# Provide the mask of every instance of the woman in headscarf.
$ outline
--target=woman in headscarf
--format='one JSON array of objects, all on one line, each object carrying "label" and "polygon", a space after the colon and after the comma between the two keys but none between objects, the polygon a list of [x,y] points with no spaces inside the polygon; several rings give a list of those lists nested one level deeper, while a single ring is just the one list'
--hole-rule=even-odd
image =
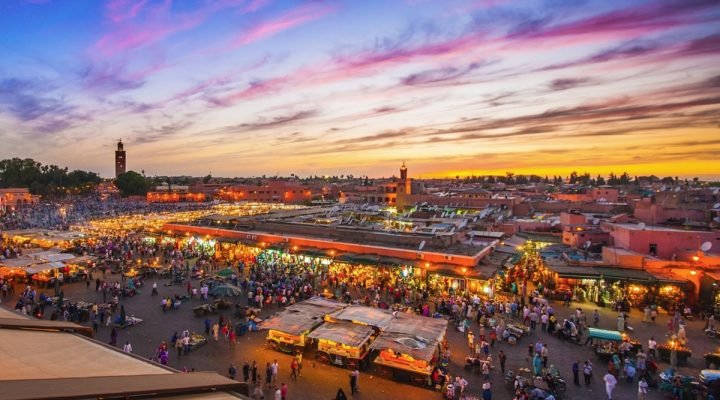
[{"label": "woman in headscarf", "polygon": [[542,364],[542,360],[538,353],[535,353],[532,361],[534,373],[535,376],[540,376],[541,374]]}]

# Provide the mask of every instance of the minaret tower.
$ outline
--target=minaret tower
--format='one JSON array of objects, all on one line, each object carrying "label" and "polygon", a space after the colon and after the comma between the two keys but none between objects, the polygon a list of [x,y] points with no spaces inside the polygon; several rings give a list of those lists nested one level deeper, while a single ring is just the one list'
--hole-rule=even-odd
[{"label": "minaret tower", "polygon": [[120,175],[126,172],[126,151],[125,153],[124,148],[121,138],[117,145],[117,149],[115,152],[115,165],[116,179]]}]

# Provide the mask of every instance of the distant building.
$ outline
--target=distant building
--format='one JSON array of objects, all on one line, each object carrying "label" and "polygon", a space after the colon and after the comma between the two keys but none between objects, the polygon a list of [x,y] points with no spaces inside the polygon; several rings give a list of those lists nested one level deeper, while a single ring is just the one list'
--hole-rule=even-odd
[{"label": "distant building", "polygon": [[117,149],[115,152],[115,169],[116,179],[120,175],[126,172],[126,152],[124,151],[124,147],[122,141],[120,140],[117,145]]},{"label": "distant building", "polygon": [[216,197],[226,201],[235,202],[243,201],[275,203],[294,204],[300,204],[309,202],[313,197],[312,190],[308,187],[292,182],[271,180],[259,185],[235,185],[218,191]]},{"label": "distant building", "polygon": [[579,202],[618,203],[620,199],[620,194],[617,188],[606,186],[594,188],[586,188],[567,190],[552,194],[553,198],[560,201]]},{"label": "distant building", "polygon": [[189,186],[173,185],[163,184],[159,186],[156,186],[154,190],[147,193],[146,200],[149,203],[166,203],[189,202],[203,202],[208,200],[207,196],[203,193],[195,193],[189,190]]},{"label": "distant building", "polygon": [[7,188],[3,189],[0,189],[0,212],[5,212],[23,207],[29,205],[36,204],[39,202],[40,196],[30,194],[29,189],[25,188]]},{"label": "distant building", "polygon": [[684,253],[698,253],[702,244],[708,242],[717,247],[720,242],[720,231],[696,231],[641,224],[617,223],[601,223],[602,229],[611,235],[611,246],[668,260],[679,257]]}]

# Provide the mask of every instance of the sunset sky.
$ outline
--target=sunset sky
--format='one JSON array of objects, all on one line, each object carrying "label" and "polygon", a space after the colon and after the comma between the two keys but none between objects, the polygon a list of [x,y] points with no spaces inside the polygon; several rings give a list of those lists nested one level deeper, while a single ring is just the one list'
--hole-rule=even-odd
[{"label": "sunset sky", "polygon": [[358,0],[330,1],[228,0],[0,0],[0,158],[31,157],[40,162],[96,171],[107,177],[114,174],[113,150],[121,137],[128,152],[128,168],[151,175],[180,174],[226,176],[313,174],[390,176],[405,160],[413,177],[517,173],[568,174],[572,171],[606,174],[626,171],[633,175],[720,177],[720,1],[542,0]]}]

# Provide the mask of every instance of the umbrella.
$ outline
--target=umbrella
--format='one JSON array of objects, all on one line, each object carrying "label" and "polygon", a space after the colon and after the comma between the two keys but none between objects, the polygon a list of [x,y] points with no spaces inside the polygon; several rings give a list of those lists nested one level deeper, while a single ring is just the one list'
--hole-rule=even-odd
[{"label": "umbrella", "polygon": [[224,296],[230,297],[239,296],[243,293],[239,287],[229,284],[221,284],[216,286],[209,291],[209,294],[216,297],[226,297]]},{"label": "umbrella", "polygon": [[229,277],[233,274],[235,273],[232,268],[227,268],[217,272],[217,275],[224,277]]}]

